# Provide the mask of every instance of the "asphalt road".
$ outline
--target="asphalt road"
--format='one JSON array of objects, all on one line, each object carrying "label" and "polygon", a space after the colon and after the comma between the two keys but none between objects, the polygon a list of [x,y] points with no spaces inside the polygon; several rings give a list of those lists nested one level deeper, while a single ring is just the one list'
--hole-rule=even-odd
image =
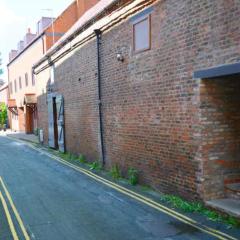
[{"label": "asphalt road", "polygon": [[[202,240],[209,239],[217,239],[212,236],[202,232],[179,221],[161,212],[135,200],[100,183],[91,178],[57,162],[23,144],[4,137],[0,137],[0,175],[13,201],[27,231],[31,239],[52,240],[150,240],[200,239]],[[2,201],[0,204],[0,240],[4,240],[13,239]],[[6,200],[10,214],[18,236],[20,240],[25,239],[23,234],[2,186],[0,186],[0,190]]]}]

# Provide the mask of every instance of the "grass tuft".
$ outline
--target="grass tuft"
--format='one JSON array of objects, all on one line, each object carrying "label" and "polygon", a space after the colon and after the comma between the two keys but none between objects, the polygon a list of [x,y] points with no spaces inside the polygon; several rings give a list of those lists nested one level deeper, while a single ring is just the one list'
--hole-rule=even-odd
[{"label": "grass tuft", "polygon": [[91,171],[92,170],[98,170],[96,171],[102,170],[102,166],[100,162],[99,161],[95,161],[89,164],[88,165]]},{"label": "grass tuft", "polygon": [[216,222],[222,222],[228,225],[228,227],[240,227],[240,222],[237,218],[230,216],[221,214],[215,211],[207,209],[203,204],[196,202],[189,202],[184,200],[180,197],[172,195],[163,195],[162,198],[162,200],[168,203],[174,208],[180,209],[185,212],[194,212],[199,213],[205,216],[210,220]]},{"label": "grass tuft", "polygon": [[120,179],[121,177],[121,173],[119,168],[118,165],[114,165],[111,169],[110,172],[110,176],[111,174],[112,178],[116,180],[116,179]]},{"label": "grass tuft", "polygon": [[136,185],[138,182],[138,172],[137,170],[133,168],[129,168],[128,171],[128,179],[130,184],[132,185]]}]

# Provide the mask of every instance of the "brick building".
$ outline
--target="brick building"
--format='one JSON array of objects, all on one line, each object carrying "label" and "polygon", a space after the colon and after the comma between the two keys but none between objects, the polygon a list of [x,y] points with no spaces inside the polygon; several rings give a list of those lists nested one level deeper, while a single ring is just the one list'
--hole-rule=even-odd
[{"label": "brick building", "polygon": [[[164,192],[179,194],[189,199],[199,199],[208,200],[225,197],[231,190],[231,184],[240,182],[240,114],[239,110],[240,96],[239,78],[240,68],[240,30],[239,26],[240,2],[236,0],[180,0],[176,1],[138,0],[102,0],[83,15],[46,55],[34,66],[36,81],[39,86],[37,96],[39,107],[39,127],[43,129],[45,143],[58,148],[58,136],[57,122],[59,106],[63,106],[64,98],[64,114],[65,124],[60,126],[61,132],[66,132],[61,144],[64,140],[66,151],[85,154],[90,161],[101,159],[108,169],[117,163],[125,174],[129,166],[140,170],[140,180]],[[45,94],[41,94],[40,88],[48,90]],[[63,121],[63,108],[59,115]]]},{"label": "brick building", "polygon": [[12,50],[9,54],[8,74],[9,90],[9,102],[8,107],[10,111],[10,125],[12,130],[16,131],[20,131],[28,133],[32,133],[37,127],[37,104],[35,80],[32,71],[32,67],[35,62],[38,61],[55,42],[64,35],[64,34],[88,8],[95,4],[99,0],[88,1],[88,4],[84,4],[86,0],[82,0],[81,3],[78,1],[74,1],[55,19],[43,17],[37,22],[37,34],[30,33],[30,28],[23,40],[19,41],[17,50]]}]

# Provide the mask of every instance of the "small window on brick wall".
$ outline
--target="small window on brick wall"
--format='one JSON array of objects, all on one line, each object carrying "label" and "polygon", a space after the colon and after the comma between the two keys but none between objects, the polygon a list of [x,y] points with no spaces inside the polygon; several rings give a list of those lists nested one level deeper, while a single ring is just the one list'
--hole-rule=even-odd
[{"label": "small window on brick wall", "polygon": [[133,24],[133,46],[134,52],[139,52],[147,50],[151,48],[151,26],[150,15],[143,17],[136,20]]}]

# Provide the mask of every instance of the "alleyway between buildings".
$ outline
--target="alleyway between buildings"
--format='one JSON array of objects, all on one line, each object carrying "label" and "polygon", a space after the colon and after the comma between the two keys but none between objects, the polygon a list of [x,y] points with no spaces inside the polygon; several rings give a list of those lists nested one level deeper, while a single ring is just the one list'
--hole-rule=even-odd
[{"label": "alleyway between buildings", "polygon": [[[141,239],[152,240],[163,239],[167,240],[176,239],[223,239],[201,231],[182,222],[168,215],[148,206],[118,192],[76,171],[53,160],[42,153],[36,151],[25,144],[0,136],[0,197],[1,201],[0,206],[1,221],[0,226],[0,240],[23,239],[60,240],[64,239],[71,240],[116,240]],[[14,229],[16,237],[13,238]],[[228,239],[238,239],[236,238],[225,238]]]}]

